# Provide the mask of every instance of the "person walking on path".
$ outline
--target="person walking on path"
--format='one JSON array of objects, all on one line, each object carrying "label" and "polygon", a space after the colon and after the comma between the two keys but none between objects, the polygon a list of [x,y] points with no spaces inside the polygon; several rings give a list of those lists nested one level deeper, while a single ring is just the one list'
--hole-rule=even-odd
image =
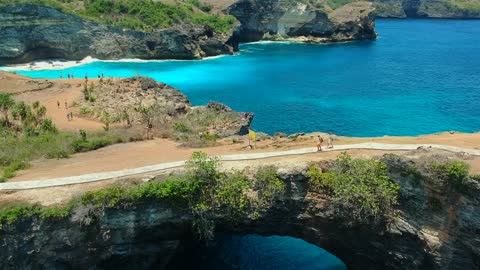
[{"label": "person walking on path", "polygon": [[322,151],[321,144],[322,146],[323,140],[323,139],[321,135],[318,135],[317,138],[317,149],[318,153],[320,151]]},{"label": "person walking on path", "polygon": [[333,148],[333,141],[332,134],[330,131],[327,136],[327,147],[329,148]]},{"label": "person walking on path", "polygon": [[65,109],[68,109],[68,104],[66,100],[65,103]]},{"label": "person walking on path", "polygon": [[70,121],[74,120],[73,119],[73,112],[71,112],[69,113],[70,117]]},{"label": "person walking on path", "polygon": [[57,100],[57,106],[59,110],[60,108],[60,101]]}]

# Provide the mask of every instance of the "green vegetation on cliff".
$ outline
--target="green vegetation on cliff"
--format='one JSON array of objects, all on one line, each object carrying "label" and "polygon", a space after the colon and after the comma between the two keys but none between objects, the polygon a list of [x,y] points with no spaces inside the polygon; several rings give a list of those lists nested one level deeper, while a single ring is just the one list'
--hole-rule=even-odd
[{"label": "green vegetation on cliff", "polygon": [[447,10],[452,11],[458,10],[460,11],[476,13],[480,13],[480,1],[472,0],[445,0],[441,2],[446,6]]},{"label": "green vegetation on cliff", "polygon": [[170,27],[176,24],[188,23],[209,26],[215,31],[222,33],[230,31],[236,23],[236,19],[231,16],[209,14],[210,6],[197,0],[178,2],[172,4],[149,0],[90,0],[86,1],[64,0],[0,0],[0,5],[6,5],[20,3],[29,3],[42,5],[51,7],[91,20],[104,24],[122,28],[140,30],[148,32],[164,28]]},{"label": "green vegetation on cliff", "polygon": [[341,216],[344,216],[354,221],[364,222],[370,219],[381,220],[393,216],[397,200],[399,189],[399,185],[389,178],[387,166],[385,163],[372,159],[352,159],[347,153],[343,153],[338,156],[336,161],[323,172],[319,168],[312,164],[309,169],[308,174],[310,180],[311,188],[318,191],[325,190],[331,193],[335,204],[335,208]]},{"label": "green vegetation on cliff", "polygon": [[[187,163],[185,173],[144,184],[129,187],[121,186],[113,186],[99,190],[87,192],[80,197],[62,207],[42,208],[36,205],[15,205],[0,210],[0,229],[4,225],[10,225],[24,218],[37,217],[42,220],[68,217],[75,209],[84,208],[89,209],[89,215],[94,215],[97,211],[90,211],[94,209],[100,209],[122,207],[134,205],[157,203],[164,203],[176,207],[183,207],[190,210],[193,220],[193,229],[200,238],[212,239],[215,227],[215,220],[220,219],[233,223],[237,222],[240,218],[249,217],[254,220],[259,217],[270,208],[274,201],[284,193],[284,183],[277,177],[277,171],[275,167],[263,167],[258,169],[254,176],[250,178],[243,172],[238,171],[226,172],[220,172],[218,168],[219,163],[217,159],[200,152],[195,152]],[[82,224],[88,224],[94,217],[86,215]]]}]

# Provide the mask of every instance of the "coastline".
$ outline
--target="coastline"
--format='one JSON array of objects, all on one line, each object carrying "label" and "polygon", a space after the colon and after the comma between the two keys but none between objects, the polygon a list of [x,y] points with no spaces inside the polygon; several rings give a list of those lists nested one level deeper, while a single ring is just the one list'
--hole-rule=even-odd
[{"label": "coastline", "polygon": [[162,59],[154,60],[135,58],[125,58],[114,60],[104,60],[95,58],[88,56],[81,60],[74,61],[70,60],[57,59],[47,60],[42,60],[21,64],[14,64],[10,65],[0,66],[0,71],[10,72],[15,73],[15,71],[29,71],[52,70],[58,70],[71,68],[80,66],[99,62],[110,63],[146,63],[169,62],[181,62],[200,61],[204,61],[216,59],[225,57],[230,56],[234,56],[238,54],[231,55],[227,54],[220,55],[207,57],[200,59],[183,60],[185,59]]},{"label": "coastline", "polygon": [[[5,65],[0,65],[0,71],[10,72],[14,73],[17,71],[31,71],[54,70],[59,70],[77,67],[94,63],[152,63],[175,62],[190,62],[205,61],[228,57],[234,57],[242,53],[240,50],[232,54],[224,54],[206,57],[199,59],[152,59],[130,58],[123,58],[112,60],[108,60],[100,59],[88,56],[81,60],[76,60],[54,59],[33,61],[28,63]],[[273,44],[299,44],[322,45],[339,44],[356,42],[360,42],[364,40],[346,40],[336,41],[326,38],[319,38],[302,36],[300,37],[295,37],[276,40],[263,40],[252,42],[243,43],[239,46],[254,44],[259,45],[266,44],[264,45]]]},{"label": "coastline", "polygon": [[[83,78],[69,79],[37,79],[27,76],[18,74],[11,71],[5,70],[0,67],[0,80],[5,79],[4,84],[0,86],[0,92],[4,92],[11,88],[10,86],[17,84],[17,88],[25,87],[17,83],[20,81],[26,82],[30,81],[43,82],[48,81],[53,83],[58,82],[62,83],[57,87],[65,87],[65,85],[73,87],[83,82]],[[480,134],[480,128],[479,130],[470,132],[451,130],[442,130],[430,133],[425,133],[413,135],[401,135],[389,134],[374,136],[360,136],[338,135],[334,134],[335,137],[357,141],[386,139],[391,140],[416,139],[426,137],[452,135],[471,135]],[[298,132],[287,134],[287,137],[294,137],[297,135],[302,137],[315,136],[319,134],[327,134],[327,131],[317,130],[319,131],[305,132]],[[40,98],[40,102],[42,103],[42,97],[47,101],[51,99],[48,97],[43,97],[39,94],[27,99],[21,98],[27,101],[32,101],[36,98]],[[17,95],[23,95],[31,91],[30,90],[24,91],[18,90],[10,93]],[[261,130],[255,130],[256,132],[265,134],[271,137],[275,137],[275,134],[266,133]],[[70,99],[77,94],[81,94],[81,89],[77,88],[78,93],[69,93]],[[214,56],[204,60],[210,60],[216,58],[224,57],[229,55],[223,55],[221,56]],[[118,62],[115,60],[97,60],[100,62]],[[192,61],[190,60],[157,60],[160,61]],[[99,79],[93,77],[90,81],[95,82]],[[139,62],[148,62],[152,60],[139,60]],[[41,90],[38,92],[47,91],[47,89]],[[269,42],[257,42],[268,44]],[[129,62],[126,58],[123,62]],[[113,77],[113,79],[121,79],[117,77]],[[94,58],[90,58],[86,60],[89,61]],[[100,127],[100,123],[98,123],[98,127]],[[52,105],[55,107],[56,103]],[[65,127],[60,126],[61,129]],[[55,111],[54,109],[49,112]]]}]

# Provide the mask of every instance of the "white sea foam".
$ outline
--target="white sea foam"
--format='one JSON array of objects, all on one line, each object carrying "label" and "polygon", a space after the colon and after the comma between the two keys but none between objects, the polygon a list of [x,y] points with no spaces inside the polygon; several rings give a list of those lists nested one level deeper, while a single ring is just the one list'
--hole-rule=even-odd
[{"label": "white sea foam", "polygon": [[202,59],[186,60],[165,59],[163,60],[148,60],[136,58],[129,58],[114,60],[102,60],[88,56],[82,60],[76,61],[70,61],[58,59],[55,59],[43,61],[36,61],[24,64],[12,65],[0,67],[0,70],[9,71],[14,71],[23,70],[27,71],[42,70],[56,70],[65,69],[92,63],[97,62],[113,62],[148,63],[159,62],[182,61],[202,61],[215,59],[227,56],[229,55],[219,55],[217,56],[206,57]]}]

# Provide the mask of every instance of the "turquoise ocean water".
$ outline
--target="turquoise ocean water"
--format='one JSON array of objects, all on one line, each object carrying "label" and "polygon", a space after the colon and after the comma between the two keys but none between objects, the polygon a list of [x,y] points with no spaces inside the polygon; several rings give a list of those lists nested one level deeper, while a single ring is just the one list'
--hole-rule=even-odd
[{"label": "turquoise ocean water", "polygon": [[91,78],[103,72],[108,76],[127,77],[137,75],[149,76],[172,85],[184,92],[196,106],[212,100],[223,102],[240,111],[250,111],[255,113],[254,128],[269,133],[280,131],[290,133],[297,132],[328,131],[347,136],[415,135],[452,130],[471,132],[480,131],[480,21],[448,20],[377,20],[378,40],[327,45],[289,44],[281,43],[243,44],[238,55],[198,61],[128,62],[96,62],[63,70],[19,71],[19,73],[38,78],[58,78],[60,73],[73,73],[78,77],[83,77],[87,72]]},{"label": "turquoise ocean water", "polygon": [[212,242],[207,245],[192,248],[187,254],[180,255],[167,269],[225,270],[235,269],[242,270],[346,270],[344,263],[336,257],[323,249],[299,239],[290,237],[272,236],[263,236],[253,234],[249,235],[220,235]]}]

